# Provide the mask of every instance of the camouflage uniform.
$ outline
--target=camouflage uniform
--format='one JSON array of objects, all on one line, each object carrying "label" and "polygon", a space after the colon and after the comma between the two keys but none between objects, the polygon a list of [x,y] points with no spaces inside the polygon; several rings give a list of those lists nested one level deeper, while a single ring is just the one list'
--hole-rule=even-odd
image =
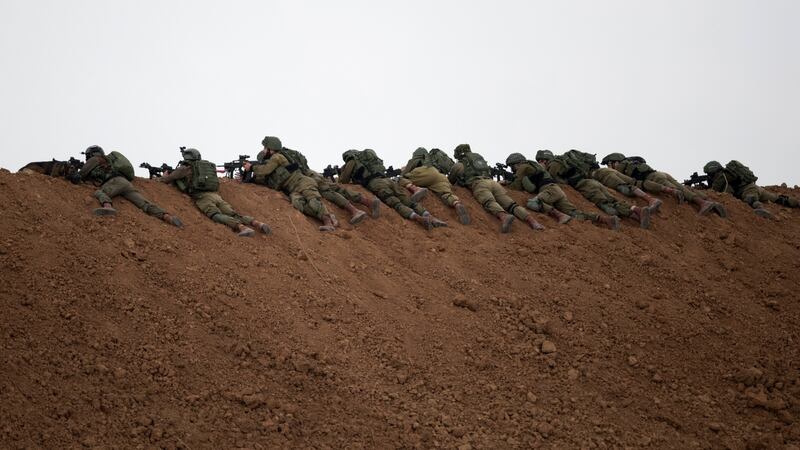
[{"label": "camouflage uniform", "polygon": [[412,202],[406,190],[390,179],[383,176],[377,176],[366,178],[358,172],[364,171],[363,165],[354,159],[350,159],[344,166],[339,177],[341,183],[357,182],[374,194],[387,205],[395,210],[403,217],[411,220],[413,212],[421,216],[427,213],[426,209],[418,203]]},{"label": "camouflage uniform", "polygon": [[102,205],[111,204],[114,197],[122,196],[129,201],[148,214],[164,220],[165,211],[157,205],[146,199],[126,178],[115,173],[106,157],[102,155],[97,155],[89,158],[77,174],[79,181],[89,181],[100,188],[93,194]]},{"label": "camouflage uniform", "polygon": [[528,160],[518,164],[515,172],[514,181],[509,184],[509,188],[537,194],[534,198],[528,201],[527,205],[530,209],[548,214],[554,209],[570,216],[582,220],[599,221],[599,215],[595,213],[585,212],[578,209],[567,199],[566,195],[549,172],[537,162]]},{"label": "camouflage uniform", "polygon": [[[415,187],[421,187],[426,188],[438,195],[446,205],[456,209],[461,224],[470,224],[470,219],[465,207],[458,197],[453,193],[451,184],[446,175],[452,167],[440,167],[427,150],[421,147],[416,150],[414,154],[401,171],[401,176],[398,182],[401,186],[411,190]],[[435,148],[432,152],[441,151]]]},{"label": "camouflage uniform", "polygon": [[[635,179],[612,168],[599,168],[590,172],[591,178],[600,182],[605,186],[615,190],[629,197],[639,197],[647,200],[652,211],[658,209],[662,202],[647,194],[637,187]],[[664,190],[662,186],[655,183],[647,183],[650,189],[649,192],[662,193]]]},{"label": "camouflage uniform", "polygon": [[[780,195],[769,191],[759,186],[754,182],[746,183],[735,174],[714,161],[707,164],[704,170],[709,176],[710,180],[709,182],[710,188],[716,191],[729,193],[745,202],[754,209],[757,214],[767,217],[772,215],[763,208],[763,202],[772,202],[787,207],[796,208],[800,207],[800,203],[797,199],[784,195]],[[708,170],[713,162],[718,168],[714,170]]]}]

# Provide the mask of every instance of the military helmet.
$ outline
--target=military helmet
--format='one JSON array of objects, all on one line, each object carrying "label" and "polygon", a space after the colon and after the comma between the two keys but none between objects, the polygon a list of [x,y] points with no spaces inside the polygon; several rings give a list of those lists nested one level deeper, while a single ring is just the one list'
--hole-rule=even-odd
[{"label": "military helmet", "polygon": [[87,161],[89,160],[88,159],[94,156],[99,155],[104,156],[105,154],[104,150],[100,146],[96,145],[92,145],[87,148],[84,152]]},{"label": "military helmet", "polygon": [[457,160],[458,159],[462,158],[466,153],[470,153],[471,151],[469,144],[460,144],[455,148],[454,152],[454,156]]},{"label": "military helmet", "polygon": [[347,162],[352,159],[355,158],[359,151],[354,149],[352,149],[345,151],[342,155],[343,161]]},{"label": "military helmet", "polygon": [[549,161],[554,159],[554,157],[553,153],[549,150],[538,150],[536,154],[536,160],[538,161],[545,160]]},{"label": "military helmet", "polygon": [[601,161],[602,165],[607,165],[612,162],[618,162],[622,161],[626,159],[625,155],[624,155],[620,153],[611,153],[603,158]]},{"label": "military helmet", "polygon": [[526,160],[525,156],[520,153],[512,153],[507,157],[506,161],[506,165],[510,166],[516,164],[524,162]]},{"label": "military helmet", "polygon": [[708,174],[712,174],[718,172],[718,171],[723,169],[723,166],[717,161],[711,161],[707,163],[706,163],[704,167],[703,168],[704,173]]},{"label": "military helmet", "polygon": [[418,147],[413,153],[413,157],[423,157],[427,155],[428,154],[428,150],[422,147]]},{"label": "military helmet", "polygon": [[182,157],[184,161],[199,161],[201,158],[200,152],[194,148],[181,148]]},{"label": "military helmet", "polygon": [[283,148],[281,140],[277,137],[273,136],[265,136],[262,141],[262,145],[266,148],[272,150],[279,150]]}]

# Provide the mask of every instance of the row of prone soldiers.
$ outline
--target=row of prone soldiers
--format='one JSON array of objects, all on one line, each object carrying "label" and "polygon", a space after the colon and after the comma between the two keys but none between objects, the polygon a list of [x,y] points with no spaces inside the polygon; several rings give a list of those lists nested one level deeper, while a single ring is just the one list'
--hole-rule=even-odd
[{"label": "row of prone soldiers", "polygon": [[[254,162],[242,161],[240,181],[261,184],[286,194],[295,208],[321,222],[320,231],[333,231],[339,225],[335,215],[328,211],[322,197],[350,213],[350,224],[359,224],[368,214],[353,204],[367,207],[372,218],[379,217],[381,201],[406,218],[428,229],[447,226],[446,222],[433,216],[419,202],[430,190],[455,211],[460,223],[466,225],[471,221],[466,206],[453,192],[452,185],[466,186],[483,207],[499,220],[501,233],[509,232],[516,218],[537,231],[544,228],[527,209],[550,215],[561,225],[574,219],[585,220],[616,230],[620,228],[620,219],[629,218],[645,229],[663,202],[651,194],[665,194],[696,205],[701,216],[712,212],[726,218],[726,210],[720,203],[709,200],[703,192],[679,182],[669,174],[652,169],[641,157],[626,157],[619,153],[609,154],[600,162],[608,167],[601,168],[593,154],[572,150],[557,156],[548,150],[538,150],[535,161],[513,152],[506,158],[506,166],[512,170],[501,183],[493,178],[493,170],[481,155],[471,151],[469,144],[459,144],[454,151],[454,160],[441,150],[417,148],[397,180],[388,177],[383,162],[372,149],[350,150],[343,153],[344,167],[337,168],[338,180],[326,177],[310,169],[302,152],[283,147],[279,137],[267,136],[262,141],[263,149]],[[201,211],[216,222],[227,225],[241,236],[253,236],[257,230],[269,235],[270,227],[265,223],[240,214],[219,196],[219,180],[216,164],[203,160],[197,149],[181,147],[182,160],[177,168],[162,175],[157,181],[172,184],[190,196]],[[73,182],[90,181],[100,187],[94,195],[102,205],[93,211],[98,215],[114,215],[113,197],[121,195],[146,212],[176,226],[182,226],[181,220],[145,199],[132,185],[133,169],[129,161],[118,152],[105,153],[98,145],[85,150],[86,162],[77,172],[68,176]],[[704,166],[708,188],[729,193],[746,202],[759,216],[770,217],[762,202],[768,201],[790,207],[798,207],[798,200],[770,192],[756,185],[756,178],[748,168],[735,160],[724,166],[713,160]],[[571,203],[561,188],[561,184],[569,185],[598,207],[601,213],[580,210]],[[534,194],[523,207],[507,194],[506,187]],[[629,197],[637,197],[646,201],[648,206],[638,206],[618,199],[610,193],[609,188]],[[372,197],[346,188],[347,183],[358,183],[376,196]]]}]

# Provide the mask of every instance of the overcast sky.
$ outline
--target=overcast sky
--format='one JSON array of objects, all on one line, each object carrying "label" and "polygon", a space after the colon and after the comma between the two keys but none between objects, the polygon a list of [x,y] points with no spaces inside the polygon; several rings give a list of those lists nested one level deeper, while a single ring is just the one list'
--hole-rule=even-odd
[{"label": "overcast sky", "polygon": [[440,147],[448,152],[464,141],[493,163],[516,151],[532,158],[539,148],[562,152],[574,147],[602,156],[613,151],[644,156],[655,167],[683,179],[711,159],[738,159],[753,168],[761,184],[800,183],[800,0],[760,0],[414,1],[81,1],[0,0],[0,167],[16,170],[29,161],[69,158],[93,144],[124,153],[133,162],[176,163],[180,144],[198,148],[206,159],[221,163],[243,153],[256,157],[263,135],[278,135],[286,146],[304,152],[313,168],[341,162],[341,153],[350,148],[374,148],[388,165],[402,166],[416,147]]}]

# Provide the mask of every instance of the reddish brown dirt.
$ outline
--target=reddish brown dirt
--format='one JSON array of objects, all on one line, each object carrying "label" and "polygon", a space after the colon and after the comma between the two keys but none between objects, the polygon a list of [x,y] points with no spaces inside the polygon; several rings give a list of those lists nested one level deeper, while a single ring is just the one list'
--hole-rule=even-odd
[{"label": "reddish brown dirt", "polygon": [[[779,220],[758,219],[740,201],[724,196],[730,219],[696,217],[693,208],[667,199],[651,230],[640,230],[628,221],[618,233],[581,222],[558,227],[550,217],[538,217],[549,229],[536,233],[517,222],[509,235],[498,235],[496,220],[481,210],[468,192],[458,189],[473,215],[473,226],[459,226],[454,213],[431,196],[423,203],[452,226],[427,232],[384,207],[380,218],[324,235],[277,193],[262,187],[223,183],[222,194],[241,211],[269,221],[274,235],[242,239],[197,212],[190,200],[168,186],[137,179],[141,192],[185,220],[181,231],[145,215],[121,199],[117,218],[92,217],[92,188],[34,174],[0,173],[0,305],[0,355],[0,448],[35,447],[312,448],[621,448],[796,448],[800,443],[800,304],[800,211],[771,206]],[[573,190],[569,196],[588,208]]]}]

